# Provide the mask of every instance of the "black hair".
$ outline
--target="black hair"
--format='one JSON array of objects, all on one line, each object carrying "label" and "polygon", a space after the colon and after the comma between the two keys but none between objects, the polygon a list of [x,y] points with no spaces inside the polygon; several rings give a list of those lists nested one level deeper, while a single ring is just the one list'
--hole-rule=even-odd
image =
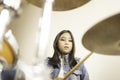
[{"label": "black hair", "polygon": [[74,57],[75,51],[75,44],[74,39],[72,33],[68,30],[64,30],[60,32],[59,32],[56,37],[54,41],[53,47],[54,49],[54,54],[53,55],[49,60],[48,64],[53,66],[54,68],[59,66],[57,65],[60,64],[60,60],[59,55],[61,55],[60,51],[58,47],[58,41],[60,37],[63,33],[69,33],[71,36],[72,40],[72,44],[73,46],[71,52],[69,54],[69,58],[68,56],[69,62],[69,64],[71,68],[75,66],[77,63],[75,59],[75,55]]}]

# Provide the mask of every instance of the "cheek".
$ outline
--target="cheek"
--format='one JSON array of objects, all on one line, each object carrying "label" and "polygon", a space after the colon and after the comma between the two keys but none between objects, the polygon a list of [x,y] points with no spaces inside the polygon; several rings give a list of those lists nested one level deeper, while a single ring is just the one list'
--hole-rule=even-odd
[{"label": "cheek", "polygon": [[58,45],[59,47],[63,47],[64,46],[64,42],[60,41],[59,40]]},{"label": "cheek", "polygon": [[61,49],[63,45],[63,43],[59,42],[58,44],[58,48]]},{"label": "cheek", "polygon": [[69,43],[69,46],[72,47],[74,45],[71,43]]},{"label": "cheek", "polygon": [[72,51],[73,46],[71,43],[70,48]]}]

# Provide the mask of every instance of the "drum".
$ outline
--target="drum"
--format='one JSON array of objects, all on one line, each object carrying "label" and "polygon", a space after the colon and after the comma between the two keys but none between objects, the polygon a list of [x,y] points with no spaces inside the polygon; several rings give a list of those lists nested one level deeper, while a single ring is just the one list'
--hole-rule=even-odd
[{"label": "drum", "polygon": [[83,37],[82,42],[84,46],[84,47],[93,52],[100,53],[100,54],[115,55],[120,55],[120,34],[119,36],[120,32],[120,13],[116,14],[115,14],[107,18],[106,18],[103,20],[99,22],[92,27],[85,33]]},{"label": "drum", "polygon": [[7,66],[8,65],[10,67],[11,67],[15,66],[18,59],[19,49],[17,42],[14,36],[13,35],[11,30],[8,30],[8,32],[6,32],[3,39],[4,39],[2,43],[2,49],[0,51],[0,60],[4,60],[2,61],[5,62]]},{"label": "drum", "polygon": [[[82,6],[88,3],[89,2],[91,1],[89,0],[73,0],[75,1],[71,0],[53,0],[54,1],[53,6],[53,11],[65,11],[74,9]],[[27,0],[28,2],[38,7],[43,8],[44,4],[45,1],[43,0]],[[48,0],[48,1],[49,1],[50,0]],[[52,0],[51,0],[51,1],[52,1]]]}]

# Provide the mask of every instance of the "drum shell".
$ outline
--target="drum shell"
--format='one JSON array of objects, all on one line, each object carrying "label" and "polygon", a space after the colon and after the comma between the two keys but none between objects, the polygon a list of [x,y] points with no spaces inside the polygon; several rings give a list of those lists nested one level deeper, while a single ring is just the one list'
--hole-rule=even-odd
[{"label": "drum shell", "polygon": [[19,48],[16,40],[14,36],[15,35],[13,35],[11,30],[10,30],[6,33],[5,34],[4,39],[2,43],[2,50],[0,52],[0,58],[5,60],[5,61],[9,67],[14,67],[16,64],[18,60]]}]

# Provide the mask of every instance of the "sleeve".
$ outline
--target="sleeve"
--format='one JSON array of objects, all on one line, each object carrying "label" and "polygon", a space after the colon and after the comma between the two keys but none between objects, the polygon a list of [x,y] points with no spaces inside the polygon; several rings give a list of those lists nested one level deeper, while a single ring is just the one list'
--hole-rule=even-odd
[{"label": "sleeve", "polygon": [[81,73],[81,80],[89,80],[89,75],[86,68],[84,64],[81,66],[82,75]]}]

